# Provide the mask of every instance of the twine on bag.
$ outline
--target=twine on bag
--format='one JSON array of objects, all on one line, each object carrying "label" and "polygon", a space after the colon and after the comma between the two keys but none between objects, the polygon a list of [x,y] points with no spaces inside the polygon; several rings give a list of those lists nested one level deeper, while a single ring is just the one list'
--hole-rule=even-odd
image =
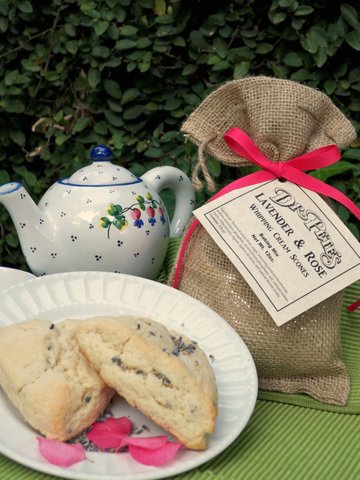
[{"label": "twine on bag", "polygon": [[203,186],[203,182],[200,180],[199,175],[200,171],[202,172],[207,188],[210,192],[214,192],[216,189],[216,185],[212,179],[208,169],[206,165],[206,149],[209,143],[215,139],[216,135],[213,135],[208,138],[202,142],[198,150],[198,161],[195,166],[193,171],[192,178],[192,182],[194,187],[196,191],[202,190]]}]

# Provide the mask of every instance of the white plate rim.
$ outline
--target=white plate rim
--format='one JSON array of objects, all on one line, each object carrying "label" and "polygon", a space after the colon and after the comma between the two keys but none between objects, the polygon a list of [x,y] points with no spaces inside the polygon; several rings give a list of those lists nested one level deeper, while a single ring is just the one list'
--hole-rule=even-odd
[{"label": "white plate rim", "polygon": [[[118,471],[114,474],[94,474],[88,471],[76,471],[76,465],[67,469],[61,468],[54,465],[25,458],[21,452],[17,452],[4,446],[0,432],[0,453],[22,465],[43,473],[73,480],[144,480],[161,479],[186,472],[203,464],[220,454],[241,434],[248,422],[254,410],[257,397],[258,381],[255,364],[250,352],[244,341],[222,317],[208,307],[197,300],[182,292],[166,285],[150,280],[130,275],[105,272],[70,272],[47,275],[26,280],[10,287],[0,292],[0,317],[3,312],[4,300],[23,293],[27,299],[34,300],[32,293],[39,287],[46,287],[59,281],[66,285],[72,281],[81,280],[87,286],[87,281],[100,280],[105,281],[110,280],[120,282],[125,286],[130,281],[140,286],[145,290],[150,286],[161,292],[166,292],[175,298],[176,297],[187,305],[186,314],[192,308],[205,311],[209,317],[213,319],[219,327],[221,332],[225,333],[237,346],[241,351],[241,355],[245,360],[247,372],[251,379],[247,396],[247,403],[238,408],[246,408],[242,412],[243,418],[240,424],[234,424],[233,430],[227,433],[226,438],[216,443],[203,452],[194,452],[193,458],[187,461],[182,465],[175,465],[171,463],[167,466],[161,467],[148,467],[148,471],[143,471],[143,466],[139,466],[139,473],[134,476],[134,472],[130,474]],[[30,311],[26,318],[34,318]],[[100,453],[92,453],[88,456],[95,455],[104,455]],[[222,407],[219,404],[219,415]],[[57,307],[61,310],[65,305]],[[4,395],[0,388],[0,395]],[[0,320],[0,325],[4,320]]]}]

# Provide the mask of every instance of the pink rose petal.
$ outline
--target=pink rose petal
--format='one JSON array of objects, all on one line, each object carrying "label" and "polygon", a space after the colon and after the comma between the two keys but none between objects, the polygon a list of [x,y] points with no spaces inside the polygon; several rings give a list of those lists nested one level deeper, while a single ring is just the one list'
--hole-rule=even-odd
[{"label": "pink rose petal", "polygon": [[168,441],[168,437],[166,436],[159,436],[155,437],[128,437],[126,441],[128,445],[136,446],[148,449],[154,450],[159,448],[165,445]]},{"label": "pink rose petal", "polygon": [[124,435],[129,435],[132,430],[132,423],[129,418],[125,417],[116,418],[112,417],[108,417],[105,421],[100,422],[96,422],[92,425],[103,429],[103,431],[108,431],[121,433]]},{"label": "pink rose petal", "polygon": [[132,457],[137,461],[142,464],[155,466],[160,466],[172,460],[181,446],[181,444],[174,442],[168,442],[159,448],[155,449],[151,449],[133,445],[129,445],[129,452]]},{"label": "pink rose petal", "polygon": [[86,434],[87,438],[95,444],[98,448],[105,449],[119,449],[126,445],[125,440],[132,430],[132,422],[126,417],[117,418],[110,417],[103,422],[97,422],[93,424],[91,431]]},{"label": "pink rose petal", "polygon": [[81,444],[69,444],[55,440],[52,440],[40,437],[36,437],[39,445],[39,450],[42,456],[49,462],[55,465],[62,467],[68,467],[78,462],[82,461],[85,457],[85,453],[84,449]]}]

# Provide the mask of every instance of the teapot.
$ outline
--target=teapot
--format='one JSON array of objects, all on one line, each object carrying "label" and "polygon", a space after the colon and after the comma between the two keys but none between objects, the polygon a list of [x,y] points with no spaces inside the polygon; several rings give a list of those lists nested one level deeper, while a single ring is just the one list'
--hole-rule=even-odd
[{"label": "teapot", "polygon": [[[107,271],[129,274],[154,279],[159,272],[164,260],[170,236],[175,237],[182,234],[195,206],[195,193],[190,180],[184,172],[177,168],[169,166],[154,167],[141,177],[137,177],[123,167],[112,163],[112,150],[105,145],[98,145],[90,151],[92,163],[76,172],[68,178],[59,180],[48,189],[37,206],[20,182],[11,182],[0,186],[0,202],[7,208],[15,225],[26,262],[35,275],[40,275],[70,271]],[[164,189],[171,189],[175,198],[175,209],[171,221],[159,194]]]}]

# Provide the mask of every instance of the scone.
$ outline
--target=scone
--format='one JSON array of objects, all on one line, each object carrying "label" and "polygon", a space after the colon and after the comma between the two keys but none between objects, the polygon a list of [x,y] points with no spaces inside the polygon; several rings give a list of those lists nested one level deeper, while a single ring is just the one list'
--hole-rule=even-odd
[{"label": "scone", "polygon": [[79,350],[74,334],[76,321],[66,321],[55,324],[44,320],[30,320],[0,329],[0,384],[8,397],[31,426],[48,438],[64,441],[76,435],[92,424],[109,403],[114,391],[106,385]]},{"label": "scone", "polygon": [[214,372],[206,356],[196,343],[178,333],[170,331],[163,325],[155,321],[137,317],[121,316],[119,317],[96,317],[79,322],[76,331],[76,336],[80,349],[99,373],[104,382],[116,390],[130,405],[134,406],[175,437],[186,447],[197,450],[201,450],[207,447],[208,435],[214,431],[215,418],[217,414],[217,390]]}]

